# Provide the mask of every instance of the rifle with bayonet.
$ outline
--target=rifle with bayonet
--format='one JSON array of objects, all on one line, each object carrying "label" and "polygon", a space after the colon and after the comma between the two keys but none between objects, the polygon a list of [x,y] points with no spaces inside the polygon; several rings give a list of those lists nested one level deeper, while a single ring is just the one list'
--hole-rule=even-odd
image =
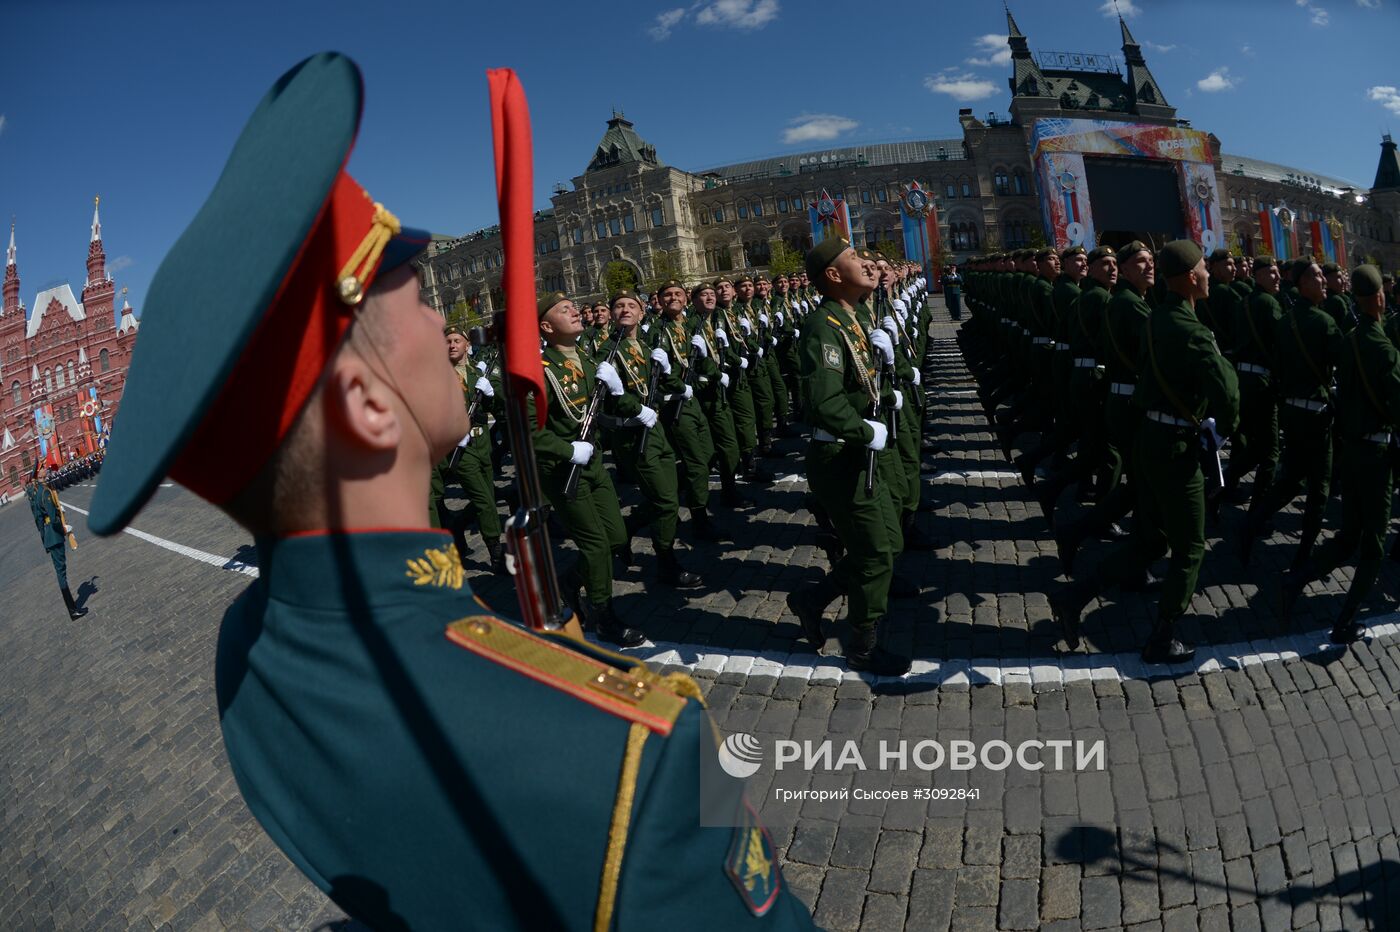
[{"label": "rifle with bayonet", "polygon": [[[595,379],[595,385],[580,423],[579,441],[589,443],[594,443],[593,437],[607,389],[601,379]],[[565,498],[571,502],[576,500],[582,468],[581,464],[573,463],[570,468],[565,485]],[[612,364],[620,349],[622,340],[622,328],[614,326],[603,362]]]}]

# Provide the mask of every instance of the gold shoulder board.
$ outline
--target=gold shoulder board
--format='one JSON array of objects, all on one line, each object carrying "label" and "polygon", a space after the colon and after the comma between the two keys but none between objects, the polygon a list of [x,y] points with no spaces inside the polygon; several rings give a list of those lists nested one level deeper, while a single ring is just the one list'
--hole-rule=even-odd
[{"label": "gold shoulder board", "polygon": [[840,328],[842,325],[840,321],[831,315],[827,315],[827,319],[834,327]]},{"label": "gold shoulder board", "polygon": [[447,637],[458,645],[541,683],[567,693],[610,714],[642,725],[657,734],[667,737],[685,705],[686,699],[667,688],[658,675],[641,663],[632,668],[622,668],[594,658],[546,636],[540,636],[495,616],[475,615],[453,622],[447,627]]}]

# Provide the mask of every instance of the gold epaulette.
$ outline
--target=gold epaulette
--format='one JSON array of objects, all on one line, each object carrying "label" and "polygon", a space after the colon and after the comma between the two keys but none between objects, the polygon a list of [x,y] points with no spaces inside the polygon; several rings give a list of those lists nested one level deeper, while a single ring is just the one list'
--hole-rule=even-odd
[{"label": "gold epaulette", "polygon": [[449,624],[446,636],[456,644],[541,683],[567,693],[599,709],[642,726],[661,736],[669,735],[688,698],[701,698],[690,677],[660,676],[639,661],[560,636],[540,635],[495,616],[477,614]]},{"label": "gold epaulette", "polygon": [[827,315],[827,320],[834,326],[838,328],[843,327],[840,321],[831,315]]}]

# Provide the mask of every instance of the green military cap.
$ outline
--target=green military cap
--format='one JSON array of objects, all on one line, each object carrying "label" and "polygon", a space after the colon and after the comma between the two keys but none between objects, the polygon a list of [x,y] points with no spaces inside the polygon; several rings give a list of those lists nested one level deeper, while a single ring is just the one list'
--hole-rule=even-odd
[{"label": "green military cap", "polygon": [[1068,248],[1059,254],[1062,262],[1067,262],[1073,257],[1077,255],[1087,255],[1086,249],[1081,245],[1076,245]]},{"label": "green military cap", "polygon": [[542,294],[537,298],[537,314],[541,320],[550,310],[563,301],[567,300],[567,296],[562,292],[555,291]]},{"label": "green military cap", "polygon": [[805,259],[805,270],[809,278],[815,280],[819,278],[824,270],[840,255],[850,247],[850,243],[839,237],[833,236],[822,240],[809,251]]},{"label": "green military cap", "polygon": [[618,301],[622,299],[631,299],[640,304],[644,303],[637,293],[629,289],[620,289],[613,293],[608,302],[610,308],[615,306]]},{"label": "green military cap", "polygon": [[1101,245],[1087,253],[1088,262],[1092,264],[1106,257],[1116,257],[1114,250],[1110,247],[1105,245]]},{"label": "green military cap", "polygon": [[1158,261],[1161,273],[1168,279],[1192,271],[1204,256],[1200,246],[1191,240],[1183,239],[1168,243],[1162,250]]},{"label": "green military cap", "polygon": [[744,283],[753,283],[754,280],[750,274],[743,273],[733,278],[733,284],[737,285]]},{"label": "green military cap", "polygon": [[1146,251],[1150,253],[1151,249],[1148,245],[1139,240],[1133,240],[1119,249],[1116,254],[1117,262],[1124,263],[1140,252]]},{"label": "green military cap", "polygon": [[1254,258],[1252,264],[1252,269],[1256,271],[1267,268],[1276,264],[1274,257],[1267,255],[1261,255]]},{"label": "green military cap", "polygon": [[754,283],[764,282],[768,282],[769,280],[768,276],[760,272],[756,272],[753,277]]},{"label": "green military cap", "polygon": [[714,291],[716,286],[709,282],[701,281],[694,286],[690,292],[692,298],[696,298],[703,292],[707,290]]},{"label": "green military cap", "polygon": [[466,337],[466,333],[463,327],[454,324],[445,328],[444,335],[446,336],[455,334]]},{"label": "green military cap", "polygon": [[1381,293],[1383,285],[1383,277],[1376,266],[1369,264],[1363,264],[1354,270],[1351,277],[1352,293],[1358,297],[1369,297]]},{"label": "green military cap", "polygon": [[1334,262],[1329,261],[1321,264],[1321,269],[1325,275],[1332,275],[1340,272],[1340,266]]},{"label": "green military cap", "polygon": [[728,283],[733,285],[735,280],[728,276],[720,276],[714,280],[713,285],[716,289],[722,283]]},{"label": "green military cap", "polygon": [[668,279],[668,280],[660,284],[657,289],[658,294],[670,288],[678,288],[685,292],[686,288],[679,280],[673,279]]},{"label": "green military cap", "polygon": [[1228,249],[1222,248],[1217,248],[1210,253],[1208,259],[1208,263],[1212,265],[1221,262],[1232,259],[1232,257]]},{"label": "green military cap", "polygon": [[359,126],[363,95],[361,74],[352,60],[332,52],[308,58],[281,77],[253,111],[205,203],[164,258],[151,283],[122,400],[122,416],[111,436],[88,524],[98,534],[114,534],[130,521],[167,474],[215,505],[225,505],[247,486],[280,446],[348,332],[362,299],[375,282],[421,253],[431,240],[428,233],[407,229],[344,170]]},{"label": "green military cap", "polygon": [[1055,257],[1055,250],[1047,248],[1035,251],[1034,258],[1038,261],[1047,260]]}]

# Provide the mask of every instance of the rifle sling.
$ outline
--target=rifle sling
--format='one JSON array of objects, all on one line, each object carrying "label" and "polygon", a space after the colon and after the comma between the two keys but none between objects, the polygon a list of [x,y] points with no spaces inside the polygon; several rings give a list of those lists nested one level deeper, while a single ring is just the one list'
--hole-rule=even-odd
[{"label": "rifle sling", "polygon": [[1289,322],[1292,333],[1305,362],[1324,393],[1330,399],[1330,393],[1325,379],[1313,360],[1302,338],[1297,322],[1297,314],[1295,310],[1289,314]]},{"label": "rifle sling", "polygon": [[1190,421],[1195,427],[1200,428],[1201,421],[1184,405],[1162,375],[1156,359],[1152,324],[1149,319],[1146,329],[1147,344],[1149,352],[1149,358],[1154,377],[1167,399],[1183,418]]}]

